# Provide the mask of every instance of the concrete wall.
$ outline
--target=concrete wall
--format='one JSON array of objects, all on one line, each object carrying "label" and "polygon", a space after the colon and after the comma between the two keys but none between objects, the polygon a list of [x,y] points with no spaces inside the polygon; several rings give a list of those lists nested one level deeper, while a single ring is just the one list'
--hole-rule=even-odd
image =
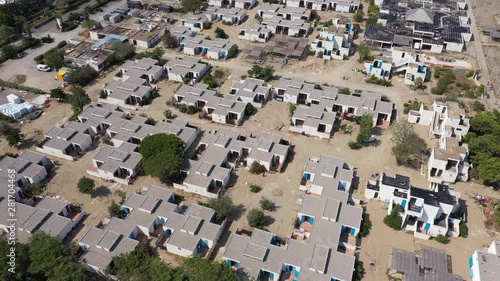
[{"label": "concrete wall", "polygon": [[175,188],[188,192],[199,194],[206,197],[211,198],[217,198],[218,196],[217,194],[208,192],[205,188],[203,188],[189,184],[185,183],[181,184],[174,183],[173,185],[174,187]]},{"label": "concrete wall", "polygon": [[36,147],[36,150],[39,152],[43,153],[57,157],[70,161],[74,161],[73,157],[69,155],[63,153],[63,151],[52,148],[47,147],[39,148],[41,147]]}]

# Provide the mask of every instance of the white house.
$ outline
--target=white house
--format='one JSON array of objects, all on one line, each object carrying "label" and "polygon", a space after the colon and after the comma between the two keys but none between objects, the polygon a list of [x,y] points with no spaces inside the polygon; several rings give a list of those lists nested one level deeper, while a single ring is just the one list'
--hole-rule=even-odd
[{"label": "white house", "polygon": [[271,37],[273,32],[265,25],[258,24],[254,24],[250,26],[245,26],[241,28],[239,34],[238,33],[238,38],[242,40],[247,40],[253,42],[257,42],[264,43],[268,41]]},{"label": "white house", "polygon": [[191,30],[199,32],[209,27],[209,23],[210,23],[207,17],[203,15],[192,15],[180,20],[181,21],[181,26],[184,26],[190,28]]},{"label": "white house", "polygon": [[248,16],[245,11],[239,8],[228,8],[230,9],[222,8],[209,7],[205,9],[204,14],[210,22],[214,22],[221,21],[227,24],[227,23],[236,24],[240,24],[248,18]]},{"label": "white house", "polygon": [[342,60],[351,55],[352,31],[344,28],[334,27],[329,27],[331,28],[326,28],[321,31],[318,38],[311,44],[311,48],[317,56],[321,55],[325,59],[329,59]]},{"label": "white house", "polygon": [[443,235],[458,237],[459,233],[459,224],[463,221],[464,217],[463,211],[460,206],[460,193],[453,190],[443,185],[432,183],[429,190],[411,186],[409,177],[400,175],[390,176],[382,173],[377,181],[368,181],[365,191],[365,197],[368,199],[376,199],[384,202],[388,207],[388,213],[390,214],[394,206],[398,205],[402,206],[403,210],[399,215],[403,217],[401,226],[404,230],[413,232],[415,237],[423,239],[428,239],[432,236]]},{"label": "white house", "polygon": [[469,274],[473,281],[494,281],[498,279],[498,270],[500,267],[500,241],[493,241],[485,252],[485,250],[476,250],[470,258],[469,257],[468,264],[470,269]]},{"label": "white house", "polygon": [[213,39],[215,40],[206,39],[206,36],[201,35],[197,35],[193,37],[188,37],[181,41],[180,46],[180,51],[187,55],[194,56],[205,56],[210,59],[219,60],[223,59],[225,60],[230,58],[231,53],[231,49],[236,48],[235,45],[230,43],[229,39]]},{"label": "white house", "polygon": [[230,95],[226,98],[231,98],[235,100],[244,102],[245,104],[250,103],[257,108],[262,108],[267,101],[269,97],[271,90],[271,86],[267,84],[264,80],[252,78],[245,78],[247,79],[234,82],[229,93],[226,95]]},{"label": "white house", "polygon": [[185,80],[190,81],[198,82],[208,71],[210,69],[210,65],[202,62],[200,58],[185,56],[186,57],[173,59],[168,61],[164,66],[169,80],[185,83]]},{"label": "white house", "polygon": [[336,118],[336,113],[329,112],[323,107],[319,105],[311,105],[311,107],[301,106],[296,107],[295,111],[292,116],[290,125],[289,130],[293,132],[308,136],[321,138],[325,138],[329,139],[332,133],[333,128]]},{"label": "white house", "polygon": [[376,58],[372,61],[366,61],[364,62],[364,66],[365,70],[369,76],[375,76],[375,77],[380,79],[389,80],[391,76],[392,68],[392,59],[390,58],[383,57],[379,57],[377,58]]}]

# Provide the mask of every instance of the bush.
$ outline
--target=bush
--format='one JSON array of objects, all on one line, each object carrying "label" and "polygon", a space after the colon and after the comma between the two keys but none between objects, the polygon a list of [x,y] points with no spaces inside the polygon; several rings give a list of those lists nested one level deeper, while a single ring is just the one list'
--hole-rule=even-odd
[{"label": "bush", "polygon": [[178,110],[182,113],[186,113],[188,109],[187,105],[183,104],[181,104],[178,109],[180,109]]},{"label": "bush", "polygon": [[290,103],[289,107],[289,111],[290,117],[292,117],[296,109],[296,105],[292,103]]},{"label": "bush", "polygon": [[475,101],[473,105],[474,112],[475,111],[485,111],[486,109],[485,105],[482,103],[478,101]]},{"label": "bush", "polygon": [[217,69],[215,70],[214,71],[214,78],[219,79],[223,78],[224,76],[224,71],[220,70],[221,69]]},{"label": "bush", "polygon": [[270,211],[274,208],[274,204],[271,200],[267,199],[269,198],[261,197],[260,204],[261,209],[265,210]]},{"label": "bush", "polygon": [[372,223],[370,219],[369,218],[368,214],[364,213],[363,213],[361,225],[360,231],[359,233],[361,237],[365,237],[369,234],[372,227]]},{"label": "bush", "polygon": [[17,90],[30,92],[36,94],[43,94],[44,92],[40,89],[29,87],[17,84],[13,82],[5,81],[0,79],[0,86],[3,86],[9,88],[17,89]]},{"label": "bush", "polygon": [[392,210],[391,213],[384,218],[384,223],[388,226],[396,230],[400,230],[402,225],[402,218],[399,214],[399,212],[401,212],[405,209],[400,205],[395,205]]},{"label": "bush", "polygon": [[410,101],[408,101],[408,102],[404,104],[404,114],[408,114],[410,110],[417,110],[417,112],[420,108],[422,103],[415,99],[416,100]]},{"label": "bush", "polygon": [[451,241],[450,240],[449,238],[445,236],[440,234],[433,238],[438,242],[443,244],[447,244]]},{"label": "bush", "polygon": [[255,114],[256,110],[254,106],[250,103],[246,103],[248,104],[245,107],[245,115],[250,116],[254,114]]},{"label": "bush", "polygon": [[208,88],[214,88],[218,87],[218,83],[210,73],[208,73],[203,77],[202,81],[210,87]]},{"label": "bush", "polygon": [[350,95],[350,93],[351,93],[349,88],[344,88],[340,90],[339,93],[345,95]]},{"label": "bush", "polygon": [[261,210],[254,208],[252,209],[251,209],[247,215],[247,218],[249,226],[257,228],[261,228],[263,227],[264,219],[264,214]]},{"label": "bush", "polygon": [[46,186],[45,184],[29,184],[23,187],[25,192],[33,196],[37,196],[42,194]]},{"label": "bush", "polygon": [[0,121],[4,121],[8,123],[17,123],[17,120],[14,118],[10,116],[4,114],[0,112]]},{"label": "bush", "polygon": [[198,112],[197,108],[191,105],[187,107],[187,109],[186,113],[190,115],[196,114]]},{"label": "bush", "polygon": [[234,205],[231,198],[227,196],[221,196],[223,197],[209,199],[208,203],[206,204],[207,206],[215,211],[216,218],[216,222],[218,223],[222,223],[228,216],[230,216],[234,208]]},{"label": "bush", "polygon": [[386,87],[391,87],[392,85],[393,84],[389,81],[384,79],[378,78],[373,75],[371,77],[366,79],[365,82],[373,84],[380,85]]},{"label": "bush", "polygon": [[64,40],[60,42],[59,42],[56,47],[60,49],[61,48],[65,47],[67,44],[68,43]]},{"label": "bush", "polygon": [[358,150],[362,148],[363,146],[362,144],[354,141],[349,141],[348,144],[349,148],[351,148],[353,150]]},{"label": "bush", "polygon": [[262,174],[266,172],[267,172],[267,170],[265,166],[260,164],[256,161],[254,161],[251,165],[249,172],[253,174]]},{"label": "bush", "polygon": [[120,205],[118,204],[113,200],[110,206],[108,206],[108,211],[109,215],[111,218],[115,217],[119,217],[122,213],[122,211]]},{"label": "bush", "polygon": [[227,39],[229,37],[225,32],[224,30],[218,27],[217,27],[215,31],[214,30],[215,36],[216,38]]},{"label": "bush", "polygon": [[468,226],[463,222],[461,222],[459,226],[459,234],[460,236],[465,238],[468,237]]},{"label": "bush", "polygon": [[472,71],[467,72],[466,77],[467,78],[472,78],[474,76],[475,72],[471,70]]},{"label": "bush", "polygon": [[83,87],[89,84],[95,79],[99,76],[99,73],[89,66],[85,66],[75,71],[71,72],[68,79],[68,83],[74,85],[78,85]]},{"label": "bush", "polygon": [[93,192],[95,187],[95,181],[91,179],[84,176],[85,177],[80,178],[77,185],[79,192],[85,194],[89,194]]},{"label": "bush", "polygon": [[253,193],[257,193],[261,191],[262,190],[261,186],[257,185],[250,185],[250,191]]}]

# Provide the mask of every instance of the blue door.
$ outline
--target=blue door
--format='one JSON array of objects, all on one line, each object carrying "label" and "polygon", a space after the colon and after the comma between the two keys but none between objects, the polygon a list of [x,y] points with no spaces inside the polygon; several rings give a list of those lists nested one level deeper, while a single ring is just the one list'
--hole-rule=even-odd
[{"label": "blue door", "polygon": [[314,217],[310,217],[310,221],[309,219],[310,224],[314,224]]},{"label": "blue door", "polygon": [[423,228],[427,231],[429,231],[429,230],[431,226],[429,223],[426,223],[425,227]]},{"label": "blue door", "polygon": [[355,228],[351,228],[350,234],[353,236],[355,236],[356,232],[356,229]]},{"label": "blue door", "polygon": [[401,205],[403,206],[401,207],[405,207],[407,203],[407,200],[403,200]]}]

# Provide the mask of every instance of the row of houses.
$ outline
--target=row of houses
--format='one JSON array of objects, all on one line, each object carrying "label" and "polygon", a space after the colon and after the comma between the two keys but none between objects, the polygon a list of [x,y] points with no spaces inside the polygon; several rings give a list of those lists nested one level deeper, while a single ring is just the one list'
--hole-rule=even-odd
[{"label": "row of houses", "polygon": [[224,124],[241,125],[245,114],[246,105],[250,104],[255,108],[262,108],[264,104],[269,98],[271,94],[271,86],[261,79],[248,78],[234,82],[229,92],[223,95],[221,95],[214,91],[208,89],[208,85],[201,83],[191,86],[183,85],[175,92],[174,97],[176,103],[188,106],[193,106],[201,112],[204,117],[208,118],[217,123]]},{"label": "row of houses", "polygon": [[361,6],[361,1],[357,0],[285,0],[284,2],[287,7],[299,7],[304,8],[321,11],[331,11],[347,13],[353,13],[357,11]]},{"label": "row of houses", "polygon": [[353,174],[353,168],[340,159],[323,154],[319,159],[311,159],[306,165],[301,186],[307,186],[307,191],[303,198],[297,214],[295,228],[291,234],[284,241],[278,238],[272,233],[256,229],[251,232],[240,230],[231,236],[222,258],[229,266],[257,280],[352,280],[355,258],[354,254],[362,217],[362,208],[354,205],[349,195]]},{"label": "row of houses", "polygon": [[431,183],[429,189],[425,189],[413,186],[410,181],[409,177],[397,174],[393,176],[382,173],[377,180],[368,182],[365,191],[365,197],[370,200],[375,199],[382,201],[388,206],[388,213],[390,214],[395,205],[399,205],[403,207],[403,211],[399,214],[403,217],[401,228],[405,230],[413,233],[415,237],[426,240],[439,235],[458,237],[460,232],[459,227],[460,223],[465,221],[465,215],[460,203],[460,193],[453,190],[441,184]]},{"label": "row of houses", "polygon": [[90,269],[105,274],[113,269],[112,259],[116,256],[134,251],[139,243],[147,244],[155,248],[165,250],[170,253],[184,257],[196,255],[203,257],[209,257],[222,232],[223,226],[215,223],[215,210],[195,204],[191,204],[185,209],[175,204],[175,192],[162,187],[153,185],[142,188],[128,197],[121,206],[123,216],[111,218],[103,227],[90,227],[78,243],[83,252],[80,259]]},{"label": "row of houses", "polygon": [[326,60],[334,59],[337,60],[343,60],[352,54],[352,43],[355,30],[353,25],[348,18],[332,18],[332,26],[323,29],[315,40],[311,44],[311,49],[315,54],[316,56],[320,56]]},{"label": "row of houses", "polygon": [[279,135],[268,132],[262,132],[256,137],[245,137],[241,135],[236,131],[225,128],[222,128],[215,131],[211,131],[204,134],[195,150],[195,154],[185,162],[181,169],[182,183],[174,183],[174,187],[186,191],[199,194],[207,197],[216,198],[229,187],[232,174],[235,168],[241,165],[249,167],[255,162],[265,167],[268,172],[281,172],[284,164],[288,158],[290,147],[289,143]]},{"label": "row of houses", "polygon": [[432,1],[424,3],[420,1],[405,2],[398,0],[384,0],[380,5],[380,12],[377,24],[367,26],[365,33],[364,40],[372,45],[375,44],[384,49],[389,49],[396,46],[403,47],[408,47],[414,50],[420,50],[435,53],[441,53],[445,51],[461,52],[464,48],[465,44],[471,40],[472,36],[472,32],[470,26],[470,19],[467,12],[467,4],[465,0],[454,1],[456,0]]},{"label": "row of houses", "polygon": [[308,22],[311,18],[311,11],[303,8],[295,8],[285,7],[278,4],[262,5],[257,12],[257,13],[261,20],[260,24],[267,27],[274,34],[281,34],[291,36],[306,37],[311,31],[311,24]]},{"label": "row of houses", "polygon": [[209,0],[207,1],[208,5],[218,7],[233,7],[243,9],[250,9],[257,5],[257,1],[255,0]]},{"label": "row of houses", "polygon": [[195,35],[191,37],[186,37],[180,42],[180,46],[179,51],[184,54],[192,56],[200,56],[215,60],[225,60],[231,58],[233,52],[237,48],[235,44],[230,43],[229,39],[217,39],[211,40],[202,35]]},{"label": "row of houses", "polygon": [[340,89],[334,87],[324,86],[320,86],[307,82],[302,79],[281,79],[275,87],[275,92],[277,100],[291,103],[298,106],[293,114],[289,130],[292,132],[320,138],[329,138],[332,134],[337,115],[338,113],[342,118],[360,116],[367,114],[372,115],[374,126],[389,124],[392,119],[392,115],[394,110],[394,104],[391,102],[383,101],[381,95],[373,93],[363,92],[358,96],[352,95],[346,95],[339,93]]}]

